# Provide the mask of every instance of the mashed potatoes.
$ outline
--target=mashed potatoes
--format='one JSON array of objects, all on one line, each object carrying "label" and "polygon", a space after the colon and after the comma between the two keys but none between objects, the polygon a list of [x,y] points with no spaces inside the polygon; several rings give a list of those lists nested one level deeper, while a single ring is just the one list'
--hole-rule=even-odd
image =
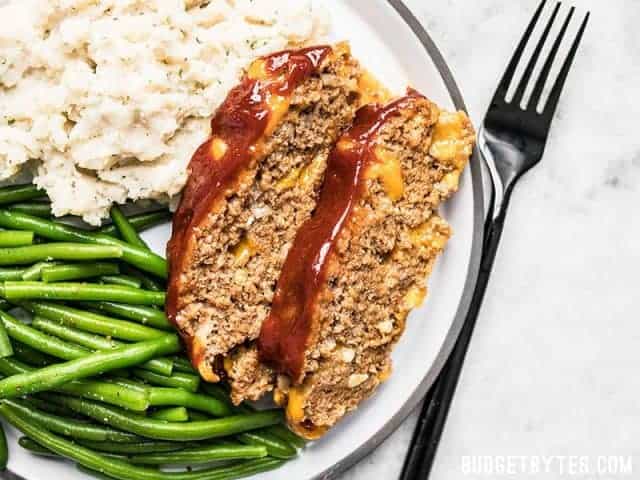
[{"label": "mashed potatoes", "polygon": [[55,215],[75,214],[96,225],[107,214],[111,203],[150,198],[168,202],[180,192],[186,180],[186,167],[194,150],[209,135],[209,117],[239,78],[242,68],[257,56],[316,40],[324,33],[325,17],[306,0],[14,0],[0,10],[0,181],[31,168],[36,183],[49,193]]}]

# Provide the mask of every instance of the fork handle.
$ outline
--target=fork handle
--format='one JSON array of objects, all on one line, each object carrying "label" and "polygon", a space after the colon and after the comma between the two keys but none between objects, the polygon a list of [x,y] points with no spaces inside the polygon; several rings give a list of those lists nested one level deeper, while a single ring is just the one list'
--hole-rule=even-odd
[{"label": "fork handle", "polygon": [[429,476],[462,368],[489,279],[496,255],[503,228],[510,195],[508,191],[496,217],[487,221],[479,274],[468,312],[459,336],[450,356],[434,384],[425,398],[402,471],[400,480],[425,480]]}]

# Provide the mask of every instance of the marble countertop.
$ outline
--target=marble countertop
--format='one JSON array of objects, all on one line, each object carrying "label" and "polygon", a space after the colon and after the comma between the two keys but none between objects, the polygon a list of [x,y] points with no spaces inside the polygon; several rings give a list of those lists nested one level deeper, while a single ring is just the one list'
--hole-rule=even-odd
[{"label": "marble countertop", "polygon": [[[637,478],[640,473],[640,377],[635,370],[640,361],[640,295],[637,288],[640,263],[640,137],[636,131],[640,104],[640,2],[636,0],[572,0],[579,12],[589,8],[593,15],[557,113],[543,162],[523,178],[514,194],[497,261],[431,477],[435,480],[470,478],[558,479],[573,478]],[[475,124],[480,122],[497,83],[523,30],[536,6],[538,0],[407,0],[408,5],[424,24],[446,57],[460,86]],[[398,478],[415,422],[415,412],[382,446],[343,476],[342,480]],[[509,458],[524,459],[508,467]]]}]

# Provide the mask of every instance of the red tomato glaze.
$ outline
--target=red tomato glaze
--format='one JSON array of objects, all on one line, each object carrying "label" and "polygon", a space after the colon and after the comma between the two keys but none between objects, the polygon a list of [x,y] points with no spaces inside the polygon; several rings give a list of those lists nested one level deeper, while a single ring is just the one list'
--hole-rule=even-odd
[{"label": "red tomato glaze", "polygon": [[[322,60],[332,51],[330,46],[317,46],[296,50],[283,51],[262,58],[262,73],[255,78],[248,74],[244,76],[240,84],[233,88],[216,112],[211,122],[211,136],[193,155],[188,168],[189,177],[173,220],[172,236],[167,249],[169,264],[169,282],[166,309],[169,319],[175,323],[180,303],[180,277],[184,269],[184,262],[188,252],[193,248],[189,243],[193,236],[194,230],[206,217],[215,202],[238,180],[239,176],[259,155],[259,143],[265,134],[272,113],[268,100],[271,95],[288,96],[300,84],[318,70]],[[213,142],[221,140],[225,146],[221,158],[215,159],[212,150]],[[200,359],[192,359],[195,365]]]},{"label": "red tomato glaze", "polygon": [[296,384],[302,380],[304,357],[311,336],[313,319],[318,307],[318,296],[326,280],[327,260],[336,243],[338,237],[355,206],[362,197],[367,165],[376,160],[374,151],[376,135],[387,120],[395,116],[422,95],[411,89],[407,95],[386,105],[374,104],[359,108],[352,126],[341,138],[330,154],[324,184],[316,210],[311,218],[300,227],[280,275],[270,315],[262,326],[259,341],[260,359],[282,373],[287,374]]}]

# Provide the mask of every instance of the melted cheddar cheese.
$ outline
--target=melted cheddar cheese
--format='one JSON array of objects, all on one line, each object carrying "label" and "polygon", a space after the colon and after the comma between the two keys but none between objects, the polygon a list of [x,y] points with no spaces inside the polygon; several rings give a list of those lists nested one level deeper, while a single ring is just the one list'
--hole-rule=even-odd
[{"label": "melted cheddar cheese", "polygon": [[368,72],[364,72],[358,79],[358,89],[361,95],[360,102],[361,105],[365,105],[371,103],[387,103],[392,97],[390,91],[383,85],[379,82],[377,78]]},{"label": "melted cheddar cheese", "polygon": [[409,232],[409,237],[412,243],[417,246],[427,246],[437,250],[442,250],[445,246],[448,240],[448,235],[442,233],[438,227],[438,218],[433,217],[423,224]]},{"label": "melted cheddar cheese", "polygon": [[463,168],[472,152],[473,145],[472,136],[468,135],[468,131],[470,127],[468,117],[462,112],[448,112],[442,111],[434,128],[432,142],[429,153],[433,157],[444,163],[449,163],[459,169]]},{"label": "melted cheddar cheese", "polygon": [[228,144],[220,138],[216,137],[211,140],[210,149],[211,155],[213,156],[214,160],[218,161],[222,159],[226,153],[228,149]]},{"label": "melted cheddar cheese", "polygon": [[426,287],[422,286],[412,286],[404,297],[403,302],[403,309],[410,310],[420,306],[423,302],[426,296],[427,291]]},{"label": "melted cheddar cheese", "polygon": [[280,191],[286,190],[292,188],[297,185],[307,188],[320,176],[324,168],[324,159],[322,155],[317,155],[308,165],[294,169],[276,184],[276,188]]},{"label": "melted cheddar cheese", "polygon": [[304,413],[304,405],[306,397],[305,393],[302,387],[291,387],[288,393],[288,400],[287,404],[286,411],[287,416],[292,422],[299,423],[303,421],[305,416]]},{"label": "melted cheddar cheese", "polygon": [[401,164],[399,158],[392,152],[379,146],[375,148],[375,156],[377,161],[373,162],[369,167],[367,173],[367,177],[371,179],[379,179],[385,189],[388,196],[394,201],[400,200],[404,192],[404,187]]},{"label": "melted cheddar cheese", "polygon": [[232,253],[235,258],[235,263],[237,266],[241,266],[245,265],[256,252],[256,247],[254,243],[247,237],[243,237],[243,239],[233,248]]}]

